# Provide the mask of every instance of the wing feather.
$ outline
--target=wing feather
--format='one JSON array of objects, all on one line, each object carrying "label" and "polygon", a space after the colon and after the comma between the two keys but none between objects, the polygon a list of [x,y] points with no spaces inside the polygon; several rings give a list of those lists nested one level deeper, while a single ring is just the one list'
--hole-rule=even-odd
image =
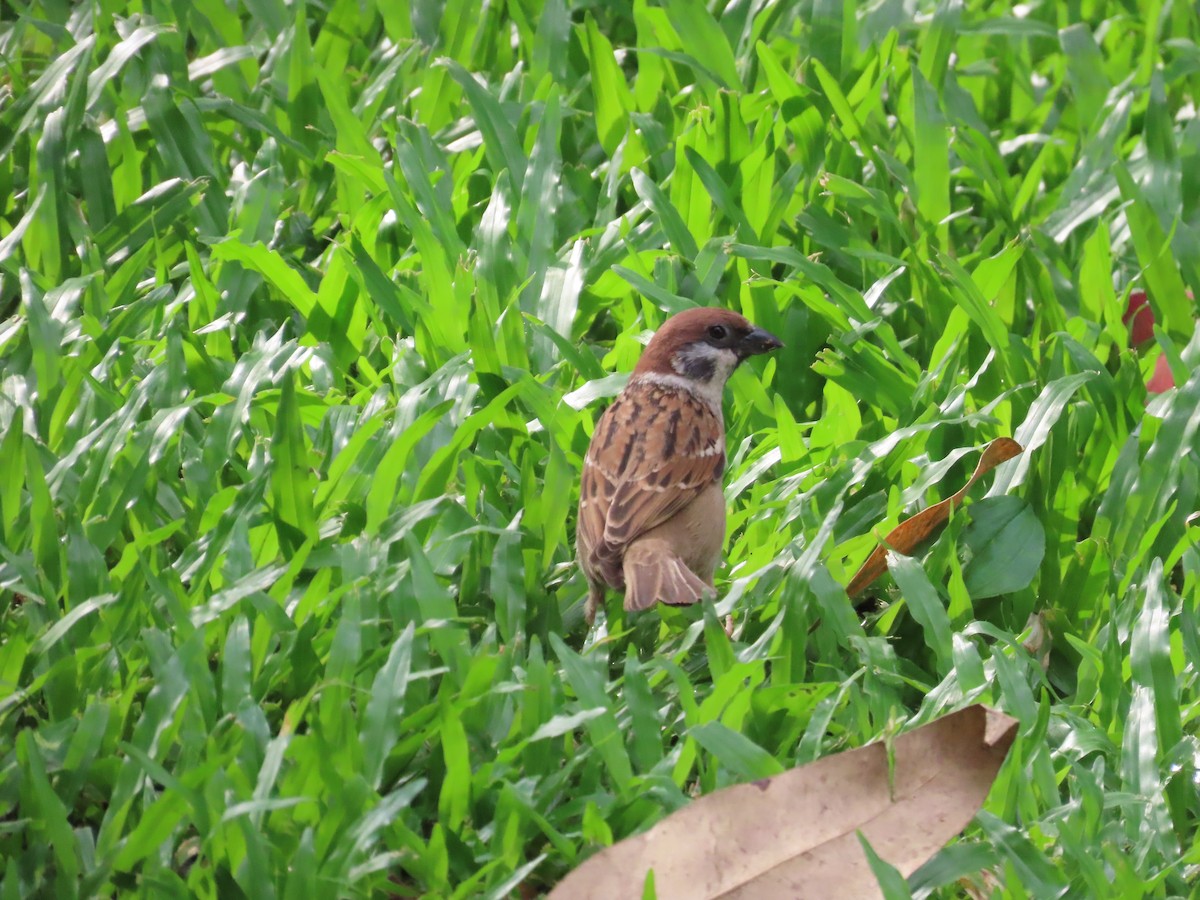
[{"label": "wing feather", "polygon": [[578,528],[579,558],[586,571],[617,588],[623,587],[622,565],[625,548],[636,538],[677,514],[724,473],[725,453],[722,422],[706,402],[680,387],[643,382],[629,385],[598,422],[584,465]]}]

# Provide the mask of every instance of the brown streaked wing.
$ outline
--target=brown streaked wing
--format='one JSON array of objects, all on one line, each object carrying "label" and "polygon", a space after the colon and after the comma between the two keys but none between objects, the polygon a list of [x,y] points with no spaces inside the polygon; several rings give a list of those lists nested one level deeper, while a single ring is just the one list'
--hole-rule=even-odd
[{"label": "brown streaked wing", "polygon": [[[597,557],[597,549],[602,545],[607,512],[615,488],[594,463],[590,453],[585,459],[581,481],[579,513],[577,527],[577,548],[579,561],[591,578],[599,578],[609,583],[611,587],[620,588],[621,584],[612,580],[611,574]],[[597,431],[605,424],[602,418]]]},{"label": "brown streaked wing", "polygon": [[722,475],[725,461],[722,423],[706,404],[683,389],[641,383],[628,389],[610,410],[612,421],[601,442],[593,441],[594,462],[602,475],[614,486],[606,511],[601,556],[608,556],[616,550],[618,557],[629,542],[673,516]]}]

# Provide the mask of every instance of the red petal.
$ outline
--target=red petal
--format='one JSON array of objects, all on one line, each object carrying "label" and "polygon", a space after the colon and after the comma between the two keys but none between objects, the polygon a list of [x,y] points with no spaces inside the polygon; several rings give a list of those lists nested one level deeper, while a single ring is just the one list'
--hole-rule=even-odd
[{"label": "red petal", "polygon": [[1153,339],[1153,327],[1155,323],[1155,318],[1149,303],[1147,295],[1144,291],[1135,291],[1130,294],[1126,310],[1122,317],[1122,321],[1130,330],[1130,345],[1136,347],[1148,341]]},{"label": "red petal", "polygon": [[1156,362],[1155,370],[1147,385],[1147,392],[1153,394],[1160,394],[1175,386],[1174,380],[1165,356],[1160,356]]}]

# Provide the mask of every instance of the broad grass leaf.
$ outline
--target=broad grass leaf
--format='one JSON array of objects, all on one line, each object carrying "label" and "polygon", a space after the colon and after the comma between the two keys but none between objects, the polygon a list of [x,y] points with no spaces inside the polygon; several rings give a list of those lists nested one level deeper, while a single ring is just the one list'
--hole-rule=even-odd
[{"label": "broad grass leaf", "polygon": [[419,418],[406,428],[400,438],[391,445],[376,469],[367,496],[367,530],[375,530],[393,508],[398,496],[397,486],[410,461],[411,449],[438,424],[453,405],[453,401],[446,400],[423,413]]},{"label": "broad grass leaf", "polygon": [[[60,107],[63,99],[68,92],[73,78],[77,76],[81,66],[87,67],[93,57],[97,41],[96,34],[85,34],[72,41],[72,45],[58,53],[52,54],[48,63],[26,90],[17,95],[17,101],[7,116],[14,118],[18,115],[22,116],[0,146],[6,156],[11,151],[13,142],[20,136],[26,136],[33,130],[35,122],[39,121],[53,108]],[[64,29],[62,37],[69,37]]]},{"label": "broad grass leaf", "polygon": [[[143,101],[146,122],[155,139],[154,147],[165,174],[190,182],[203,181],[220,183],[216,173],[212,140],[192,105],[179,106],[171,93],[165,75],[152,79]],[[229,203],[222,191],[206,190],[197,209],[198,224],[203,234],[213,236],[221,235],[229,218]]]},{"label": "broad grass leaf", "polygon": [[168,26],[162,25],[138,26],[113,46],[104,62],[91,71],[88,76],[86,106],[90,110],[99,102],[102,92],[132,58],[136,56],[143,47],[156,40],[158,36],[170,30]]},{"label": "broad grass leaf", "polygon": [[179,829],[188,812],[187,798],[177,791],[167,790],[156,798],[143,813],[113,862],[113,866],[119,871],[130,872],[140,862],[151,855]]},{"label": "broad grass leaf", "polygon": [[440,64],[445,66],[461,87],[470,105],[477,125],[483,136],[485,151],[496,172],[506,168],[515,191],[521,192],[528,162],[512,122],[491,92],[477,81],[475,77],[457,62],[451,59],[442,59]]},{"label": "broad grass leaf", "polygon": [[[155,682],[128,743],[133,751],[140,753],[141,757],[133,755],[123,761],[116,777],[109,803],[96,839],[96,852],[103,856],[115,853],[126,843],[123,827],[130,813],[135,794],[142,782],[145,767],[140,758],[152,761],[158,753],[159,745],[189,687],[180,656],[173,653],[151,666]],[[156,643],[162,650],[162,633],[150,634],[147,642],[153,647]]]},{"label": "broad grass leaf", "polygon": [[249,626],[245,617],[238,616],[231,624],[227,631],[221,670],[221,700],[223,710],[228,714],[233,714],[244,700],[251,697],[252,660],[251,655]]},{"label": "broad grass leaf", "polygon": [[580,31],[581,43],[589,63],[591,87],[596,128],[601,146],[608,157],[612,159],[627,131],[628,113],[633,104],[627,85],[615,60],[612,44],[602,32],[592,16],[588,14]]},{"label": "broad grass leaf", "polygon": [[294,549],[306,541],[316,540],[317,528],[313,503],[314,485],[309,458],[309,451],[297,400],[294,373],[290,372],[284,377],[276,414],[276,425],[271,448],[273,459],[271,484],[274,502],[273,510],[281,546]]},{"label": "broad grass leaf", "polygon": [[717,207],[722,211],[733,226],[739,241],[751,244],[758,243],[758,237],[742,209],[741,204],[735,200],[733,193],[717,171],[696,151],[690,147],[684,147],[685,157]]},{"label": "broad grass leaf", "polygon": [[1174,338],[1183,339],[1192,333],[1196,316],[1195,306],[1189,299],[1187,290],[1177,264],[1170,253],[1171,245],[1170,239],[1136,183],[1122,164],[1113,169],[1123,197],[1127,203],[1126,215],[1136,252],[1153,305],[1160,312],[1163,326]]},{"label": "broad grass leaf", "polygon": [[189,214],[197,197],[207,188],[205,182],[197,180],[189,181],[179,178],[170,178],[152,187],[122,210],[95,235],[95,243],[110,265],[121,262],[138,251],[154,250],[147,243],[157,230],[166,228]]},{"label": "broad grass leaf", "polygon": [[660,225],[673,250],[688,260],[694,260],[699,251],[695,240],[687,228],[681,216],[668,197],[649,176],[635,167],[630,173],[632,183],[639,196],[644,200],[658,218]]},{"label": "broad grass leaf", "polygon": [[[525,570],[521,542],[521,532],[516,521],[510,527],[497,536],[489,570],[490,595],[495,607],[496,624],[502,640],[506,643],[524,640],[525,622],[527,616],[525,583],[524,574]],[[544,504],[549,498],[543,497],[539,500]]]},{"label": "broad grass leaf", "polygon": [[1078,389],[1095,377],[1090,371],[1057,378],[1046,385],[1031,405],[1025,418],[1015,432],[1014,439],[1026,452],[1012,465],[1000,470],[988,492],[988,497],[1004,495],[1014,487],[1023,484],[1032,466],[1035,453],[1047,440],[1051,430],[1059,421],[1067,405]]},{"label": "broad grass leaf", "polygon": [[68,811],[52,787],[44,758],[32,730],[26,729],[19,735],[15,749],[16,762],[22,776],[18,781],[23,807],[37,820],[47,836],[64,891],[78,877],[82,868],[78,846],[70,825]]},{"label": "broad grass leaf", "polygon": [[437,338],[436,344],[441,362],[445,362],[446,358],[465,349],[465,311],[458,308],[454,287],[453,266],[444,246],[438,241],[431,225],[418,211],[410,198],[389,170],[384,170],[384,179],[399,220],[411,233],[420,256],[421,266],[419,276],[422,293],[429,303],[429,316],[420,322]]},{"label": "broad grass leaf", "polygon": [[52,584],[57,586],[62,570],[62,546],[58,536],[59,526],[41,457],[41,450],[37,442],[27,434],[23,434],[25,445],[24,459],[25,463],[25,484],[30,498],[29,511],[33,557],[43,576]]},{"label": "broad grass leaf", "polygon": [[[22,507],[22,488],[24,479],[20,477],[8,477],[0,485],[0,513],[6,545],[13,549],[19,548],[18,535],[22,529],[18,529],[19,514]],[[0,440],[0,463],[9,473],[24,473],[26,467],[24,460],[26,440],[24,432],[24,409],[18,406],[14,411],[4,435]]]},{"label": "broad grass leaf", "polygon": [[350,270],[361,282],[367,295],[387,318],[387,325],[398,326],[408,332],[416,331],[416,321],[432,315],[432,308],[425,299],[410,290],[406,291],[388,279],[357,238],[353,237],[350,244],[355,266]]},{"label": "broad grass leaf", "polygon": [[[1183,207],[1182,197],[1180,192],[1181,178],[1178,149],[1161,71],[1155,69],[1151,77],[1144,141],[1150,172],[1143,186],[1144,193],[1149,204],[1155,211],[1161,221],[1172,221]],[[1195,254],[1190,254],[1193,273],[1195,261]],[[1183,253],[1178,253],[1180,263],[1185,263]],[[1177,242],[1174,248],[1181,252],[1182,248]]]},{"label": "broad grass leaf", "polygon": [[445,773],[438,804],[439,815],[446,826],[452,829],[458,829],[469,812],[471,800],[472,766],[465,728],[461,721],[461,712],[447,705],[442,707],[440,737]]},{"label": "broad grass leaf", "polygon": [[952,665],[952,628],[943,602],[918,560],[894,551],[887,554],[887,564],[913,617],[922,627],[927,644],[937,657],[939,670],[943,672],[949,671]]},{"label": "broad grass leaf", "polygon": [[607,710],[602,707],[585,709],[573,714],[561,714],[553,717],[537,729],[527,740],[533,742],[558,737],[573,732],[592,719],[604,714]]},{"label": "broad grass leaf", "polygon": [[921,73],[934,90],[940,90],[950,63],[950,57],[953,52],[954,40],[959,31],[963,7],[962,0],[941,0],[934,13],[929,33],[919,59]]},{"label": "broad grass leaf", "polygon": [[547,854],[540,854],[514,871],[510,878],[494,887],[486,895],[487,900],[502,900],[512,895],[547,858]]},{"label": "broad grass leaf", "polygon": [[650,772],[663,758],[662,732],[658,704],[643,666],[638,660],[636,648],[631,645],[627,651],[624,665],[623,698],[631,716],[630,756],[636,770],[641,773]]},{"label": "broad grass leaf", "polygon": [[[560,93],[555,87],[546,97],[534,147],[530,157],[515,223],[519,244],[524,251],[527,270],[532,276],[523,290],[523,310],[535,303],[538,318],[569,334],[576,313],[578,292],[582,287],[579,259],[583,247],[578,246],[573,267],[577,273],[572,281],[573,289],[554,291],[548,278],[551,266],[556,260],[556,215],[560,193],[562,159],[558,149],[561,135],[562,115]],[[539,366],[543,368],[550,366],[551,360],[543,347]]]},{"label": "broad grass leaf", "polygon": [[689,729],[688,734],[737,777],[743,779],[766,778],[781,774],[785,769],[772,755],[741,734],[716,721],[711,721]]},{"label": "broad grass leaf", "polygon": [[861,137],[862,127],[843,91],[837,79],[819,59],[814,57],[810,64],[825,97],[837,118],[838,124],[848,140],[857,140]]},{"label": "broad grass leaf", "polygon": [[856,34],[857,19],[855,4],[849,0],[818,0],[813,4],[810,44],[814,56],[819,59],[832,76],[841,80],[849,74],[857,43]]},{"label": "broad grass leaf", "polygon": [[600,756],[614,781],[620,785],[628,785],[633,777],[632,766],[609,701],[606,695],[603,673],[592,661],[581,657],[573,651],[555,634],[551,633],[549,638],[551,646],[563,666],[567,680],[584,708],[594,709],[601,706],[606,710],[605,714],[588,720],[586,724],[592,749]]},{"label": "broad grass leaf", "polygon": [[857,838],[860,832],[883,858],[903,874],[909,874],[970,821],[982,803],[1016,733],[1016,720],[974,705],[898,737],[890,751],[881,743],[834,755],[775,776],[724,789],[691,803],[644,834],[626,840],[593,856],[558,884],[550,897],[606,897],[633,894],[653,870],[659,898],[727,895],[740,890],[762,898],[805,896],[829,898],[874,896],[879,886]]},{"label": "broad grass leaf", "polygon": [[[954,303],[964,310],[993,349],[1005,360],[1010,339],[1007,328],[993,304],[994,296],[985,296],[976,279],[969,275],[957,260],[948,256],[938,256],[937,263],[949,280],[947,288]],[[994,281],[991,277],[977,271],[978,281],[986,283]]]},{"label": "broad grass leaf", "polygon": [[71,274],[67,264],[72,255],[66,204],[68,193],[66,178],[66,111],[60,107],[49,113],[36,148],[37,178],[33,183],[35,190],[45,189],[45,200],[41,203],[23,242],[23,246],[31,261],[53,284]]},{"label": "broad grass leaf", "polygon": [[985,844],[962,841],[948,846],[923,865],[909,878],[907,883],[917,896],[924,896],[926,891],[939,887],[964,885],[961,880],[996,865],[995,852]]},{"label": "broad grass leaf", "polygon": [[1065,241],[1076,228],[1097,218],[1121,195],[1112,174],[1119,142],[1124,139],[1129,128],[1133,98],[1130,94],[1124,93],[1113,103],[1108,105],[1098,127],[1086,138],[1079,163],[1063,186],[1062,196],[1065,201],[1047,215],[1043,230],[1057,241]]},{"label": "broad grass leaf", "polygon": [[917,191],[917,206],[928,227],[935,229],[939,235],[939,243],[944,246],[949,243],[949,226],[945,221],[950,213],[949,133],[945,117],[941,111],[938,96],[919,68],[912,68],[914,115],[914,178]]},{"label": "broad grass leaf", "polygon": [[371,786],[378,790],[381,784],[384,764],[399,736],[399,728],[404,707],[404,698],[412,666],[415,625],[410,621],[392,644],[386,662],[378,671],[372,685],[359,734],[363,755],[364,775]]},{"label": "broad grass leaf", "polygon": [[529,375],[525,379],[509,386],[494,397],[486,406],[470,414],[456,429],[451,441],[434,451],[421,473],[410,497],[418,501],[429,499],[447,491],[453,478],[461,456],[474,441],[483,429],[502,423],[512,426],[513,418],[510,407],[518,397],[527,392]]},{"label": "broad grass leaf", "polygon": [[879,856],[861,832],[857,835],[864,854],[877,881],[882,897],[886,900],[911,900],[912,896],[904,877],[897,869]]},{"label": "broad grass leaf", "polygon": [[1075,105],[1078,129],[1083,132],[1095,127],[1105,106],[1108,93],[1112,85],[1104,69],[1104,56],[1087,24],[1080,21],[1063,28],[1058,35],[1061,46],[1066,55],[1067,73]]},{"label": "broad grass leaf", "polygon": [[688,299],[660,286],[642,275],[623,266],[614,266],[613,271],[641,293],[648,297],[652,300],[669,315],[674,314],[698,305],[695,301]]},{"label": "broad grass leaf", "polygon": [[[1154,717],[1154,728],[1159,747],[1156,758],[1162,760],[1173,751],[1183,738],[1184,722],[1179,702],[1179,684],[1172,657],[1169,623],[1171,612],[1166,602],[1170,596],[1161,560],[1156,558],[1150,566],[1145,587],[1142,609],[1135,623],[1130,645],[1130,662],[1134,684],[1148,693],[1152,701]],[[1173,779],[1167,797],[1177,820],[1184,816],[1190,804],[1184,783],[1178,779]]]},{"label": "broad grass leaf", "polygon": [[232,237],[218,243],[211,248],[210,252],[213,259],[234,261],[261,275],[307,320],[319,303],[316,293],[312,291],[299,273],[289,266],[279,253],[261,244],[246,244]]},{"label": "broad grass leaf", "polygon": [[344,81],[321,67],[314,67],[313,75],[319,88],[325,108],[330,116],[334,126],[338,151],[359,157],[364,164],[377,168],[382,168],[382,157],[372,144],[360,120],[350,108]]},{"label": "broad grass leaf", "polygon": [[76,624],[117,601],[119,596],[110,593],[97,596],[80,602],[71,608],[66,614],[54,621],[52,625],[34,641],[28,652],[41,656],[54,650],[59,642],[63,640]]},{"label": "broad grass leaf", "polygon": [[1042,525],[1027,501],[1014,495],[984,499],[970,507],[971,521],[960,536],[959,542],[968,555],[962,569],[967,591],[973,599],[987,598],[1024,589],[1032,583],[1042,562],[1046,547],[1046,536]]},{"label": "broad grass leaf", "polygon": [[[451,179],[446,177],[449,161],[440,147],[433,141],[426,128],[403,120],[399,123],[401,139],[395,142],[397,158],[401,165],[405,184],[411,193],[415,206],[429,221],[435,236],[444,246],[450,258],[460,257],[467,247],[456,229],[453,204],[454,198]],[[382,172],[383,166],[381,161],[371,167]]]},{"label": "broad grass leaf", "polygon": [[[599,364],[596,358],[586,351],[582,352],[576,344],[555,328],[547,324],[525,317],[535,336],[544,338],[556,347],[562,358],[574,366],[582,377],[589,379],[598,379],[611,378]],[[566,283],[574,275],[569,272],[564,277],[561,289],[564,293],[575,290],[576,285]],[[561,305],[568,305],[570,301],[564,300]]]},{"label": "broad grass leaf", "polygon": [[1062,875],[1053,864],[1022,832],[985,810],[980,813],[978,819],[980,825],[999,851],[1002,859],[1011,865],[1020,884],[1029,890],[1034,896],[1051,898],[1063,896],[1067,888]]},{"label": "broad grass leaf", "polygon": [[314,498],[314,506],[322,516],[327,516],[336,505],[340,503],[352,493],[365,465],[364,457],[367,453],[367,448],[378,431],[385,423],[385,417],[381,414],[359,420],[349,439],[333,459],[324,478],[317,486]]},{"label": "broad grass leaf", "polygon": [[740,90],[742,85],[734,55],[728,39],[718,23],[707,9],[698,9],[683,0],[669,0],[665,5],[667,14],[683,45],[694,56],[705,61],[721,79],[723,88],[727,90]]}]

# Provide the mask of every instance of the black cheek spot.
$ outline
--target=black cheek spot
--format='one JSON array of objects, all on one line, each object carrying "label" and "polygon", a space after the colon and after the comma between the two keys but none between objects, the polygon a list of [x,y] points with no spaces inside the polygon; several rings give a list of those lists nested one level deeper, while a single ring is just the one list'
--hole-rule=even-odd
[{"label": "black cheek spot", "polygon": [[711,380],[715,373],[715,361],[710,357],[697,357],[693,356],[685,359],[683,375],[694,380],[705,381]]}]

